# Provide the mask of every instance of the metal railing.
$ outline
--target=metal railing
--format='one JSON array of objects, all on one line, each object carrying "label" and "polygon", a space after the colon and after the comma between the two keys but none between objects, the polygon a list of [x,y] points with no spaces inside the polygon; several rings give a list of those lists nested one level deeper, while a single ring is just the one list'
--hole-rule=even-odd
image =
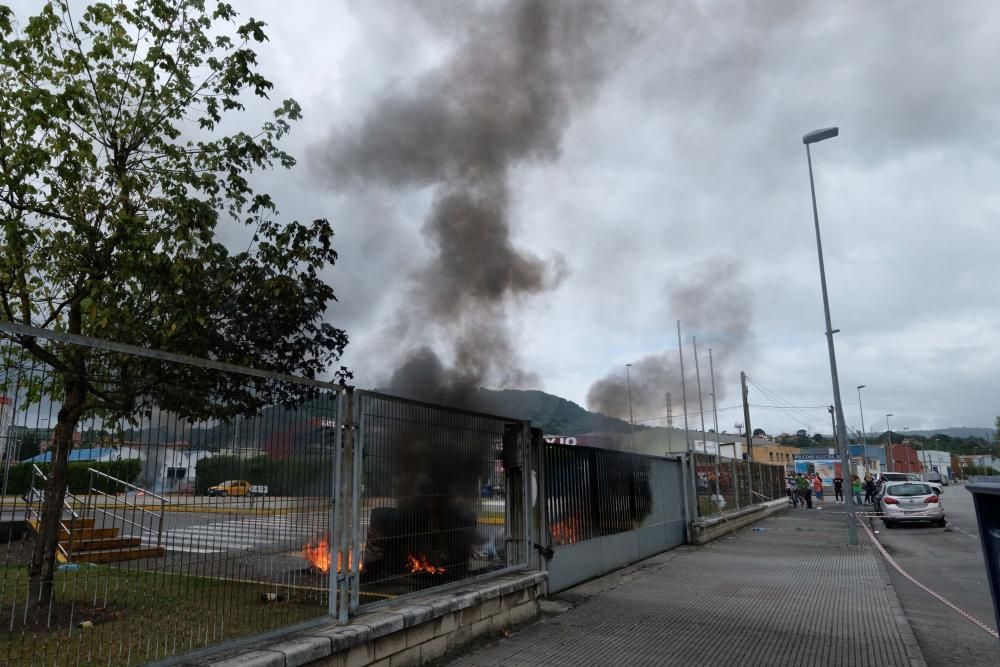
[{"label": "metal railing", "polygon": [[[44,503],[44,493],[36,484],[36,480],[40,478],[44,483],[43,488],[48,486],[48,478],[37,465],[32,464],[32,472],[30,489],[26,497],[26,514],[35,520],[40,533],[42,522],[42,516],[41,507]],[[83,518],[76,510],[77,497],[67,490],[63,502],[63,512],[69,512],[72,519],[69,525],[61,516],[59,522],[60,529],[68,534],[65,546],[62,540],[57,540],[57,548],[67,560],[71,560],[73,538],[72,521]],[[39,509],[35,508],[36,501],[39,505]]]},{"label": "metal railing", "polygon": [[[98,470],[89,467],[89,491],[83,507],[84,517],[90,516],[96,519],[98,513],[110,518],[112,522],[120,521],[124,525],[128,525],[139,529],[140,537],[145,533],[156,537],[156,547],[161,548],[166,505],[171,502],[164,497]],[[129,489],[135,498],[150,497],[159,501],[159,512],[149,511],[145,506],[145,501],[141,505],[135,501],[128,503]],[[94,482],[95,475],[106,480],[114,486],[126,489],[119,498],[118,493],[111,494],[99,488]],[[98,506],[95,500],[102,497],[114,503],[116,510],[110,512],[106,509]],[[146,526],[143,520],[147,516],[154,517],[156,529]],[[130,510],[134,516],[137,511],[141,514],[138,523],[125,517]]]}]

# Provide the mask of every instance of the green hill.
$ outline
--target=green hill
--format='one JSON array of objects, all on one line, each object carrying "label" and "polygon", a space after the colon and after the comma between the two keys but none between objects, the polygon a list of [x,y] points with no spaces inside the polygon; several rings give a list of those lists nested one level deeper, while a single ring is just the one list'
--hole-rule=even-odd
[{"label": "green hill", "polygon": [[[630,428],[629,422],[588,411],[577,404],[557,396],[537,390],[497,390],[479,389],[475,401],[480,411],[531,421],[533,426],[539,427],[547,434],[573,436],[595,432],[628,432]],[[645,428],[637,425],[636,430]]]}]

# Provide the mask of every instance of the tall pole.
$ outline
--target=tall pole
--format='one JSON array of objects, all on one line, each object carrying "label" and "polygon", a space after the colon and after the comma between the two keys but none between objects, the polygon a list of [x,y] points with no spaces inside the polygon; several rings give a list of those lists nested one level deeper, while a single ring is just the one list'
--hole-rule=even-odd
[{"label": "tall pole", "polygon": [[681,332],[681,321],[677,319],[678,351],[679,355],[682,395],[682,403],[684,418],[685,439],[689,462],[691,470],[691,476],[690,480],[692,496],[692,520],[697,519],[697,498],[696,471],[695,458],[692,449],[688,420],[688,407],[686,399],[686,383],[684,371],[683,350]]},{"label": "tall pole", "polygon": [[[838,131],[832,127],[831,129],[802,137],[806,147],[817,248],[828,346],[835,411],[842,469],[842,476],[849,472],[849,451],[838,376],[833,336],[835,332],[832,327],[820,231],[810,148],[810,143],[837,135]],[[848,534],[848,544],[854,546],[858,544],[858,537],[853,505],[845,503]]]},{"label": "tall pole", "polygon": [[889,423],[889,417],[894,415],[890,413],[886,415],[886,419],[888,439],[888,447],[886,451],[888,456],[888,467],[891,472],[895,471],[894,461],[892,459],[893,446],[892,439],[892,434]]},{"label": "tall pole", "polygon": [[[712,350],[710,347],[709,353],[711,384],[712,393],[711,391],[713,410],[713,422],[717,441],[720,441],[717,411],[717,404]],[[735,473],[736,445],[734,442],[734,447],[733,456],[731,464],[732,472]],[[739,510],[739,505],[738,494],[734,492],[734,496],[737,508]],[[717,481],[719,478],[719,470],[718,463],[719,459],[717,458],[716,473]],[[735,476],[733,474],[730,483],[732,487]],[[721,445],[717,442],[717,446],[721,449]]]},{"label": "tall pole", "polygon": [[748,390],[745,372],[741,371],[741,384],[746,435],[747,446],[746,459],[746,476],[748,487],[748,502],[753,505],[753,497],[751,468],[752,458],[752,428],[750,420],[750,416],[748,398]]},{"label": "tall pole", "polygon": [[831,419],[832,433],[832,437],[836,442],[836,424],[834,416],[834,406],[829,406],[828,411],[830,413]]},{"label": "tall pole", "polygon": [[[697,350],[696,338],[692,338],[696,369],[696,378],[698,394],[701,424],[701,428],[703,439],[702,441],[707,453],[707,434],[705,426],[702,388],[700,381],[700,377],[699,362]],[[716,434],[716,443],[714,467],[715,467],[715,485],[717,500],[721,496],[719,485],[719,455],[718,434]]]},{"label": "tall pole", "polygon": [[858,385],[857,387],[859,403],[859,411],[861,416],[862,436],[862,444],[866,444],[866,436],[865,429],[861,396],[861,390],[867,386],[865,385]]},{"label": "tall pole", "polygon": [[672,437],[673,423],[672,400],[671,392],[667,391],[666,394],[666,415],[667,427],[668,447],[668,451],[672,453]]},{"label": "tall pole", "polygon": [[632,398],[630,380],[630,370],[631,364],[626,364],[629,408],[630,417],[631,441],[633,453],[635,453],[636,449],[634,435],[634,423],[632,403]]}]

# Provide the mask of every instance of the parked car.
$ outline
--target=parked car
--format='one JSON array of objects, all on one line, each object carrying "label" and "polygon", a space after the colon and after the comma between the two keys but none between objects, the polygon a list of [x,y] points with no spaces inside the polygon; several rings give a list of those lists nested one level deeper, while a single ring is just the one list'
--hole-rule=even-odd
[{"label": "parked car", "polygon": [[228,480],[220,483],[207,489],[207,495],[221,497],[234,496],[238,497],[247,496],[258,496],[267,495],[269,488],[265,485],[254,485],[250,482],[245,480]]},{"label": "parked car", "polygon": [[935,483],[944,486],[949,486],[949,481],[946,476],[942,476],[939,472],[935,471],[929,471],[924,474],[924,480],[931,483]]},{"label": "parked car", "polygon": [[938,491],[927,482],[887,482],[877,500],[886,528],[892,528],[902,522],[920,522],[929,521],[938,526],[946,525],[945,511]]}]

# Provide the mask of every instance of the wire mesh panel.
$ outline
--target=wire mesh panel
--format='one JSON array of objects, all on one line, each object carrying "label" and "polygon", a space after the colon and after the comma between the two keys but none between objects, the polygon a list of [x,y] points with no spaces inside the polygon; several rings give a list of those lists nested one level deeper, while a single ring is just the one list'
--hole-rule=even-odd
[{"label": "wire mesh panel", "polygon": [[361,455],[358,547],[360,570],[357,576],[358,603],[366,605],[527,563],[523,473],[526,424],[520,421],[439,406],[364,391],[358,398],[358,449]]},{"label": "wire mesh panel", "polygon": [[[137,665],[326,615],[331,564],[327,540],[339,419],[338,386],[230,371],[93,347],[75,380],[85,383],[92,399],[73,424],[66,397],[72,389],[54,369],[22,354],[7,340],[0,341],[0,484],[0,660],[13,664],[80,665]],[[42,539],[49,521],[54,522],[55,556],[51,586],[46,581]],[[68,472],[62,479],[53,459],[60,448],[69,448]],[[41,348],[69,343],[38,339]]]},{"label": "wire mesh panel", "polygon": [[752,505],[784,497],[784,466],[755,462],[749,463],[721,457],[716,461],[716,456],[695,453],[695,467],[698,516],[703,517],[715,516],[748,507]]}]

